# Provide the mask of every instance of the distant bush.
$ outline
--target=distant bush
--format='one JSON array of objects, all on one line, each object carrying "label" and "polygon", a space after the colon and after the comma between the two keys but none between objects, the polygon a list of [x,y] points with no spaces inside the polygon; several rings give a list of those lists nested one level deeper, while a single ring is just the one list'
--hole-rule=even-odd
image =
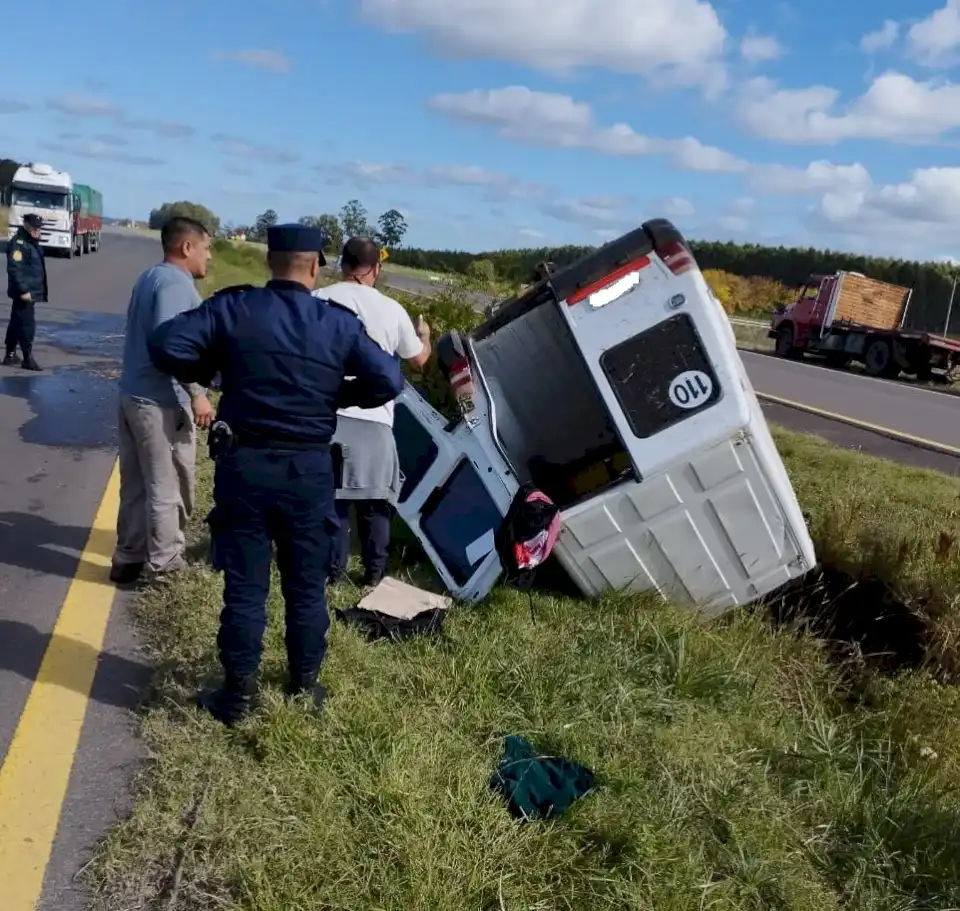
[{"label": "distant bush", "polygon": [[220,228],[220,219],[210,210],[201,204],[183,200],[181,201],[164,203],[150,212],[148,227],[153,230],[161,230],[166,222],[173,217],[185,217],[192,218],[203,224],[212,235],[218,235]]},{"label": "distant bush", "polygon": [[779,305],[791,302],[795,295],[794,291],[783,284],[774,280],[761,277],[744,277],[716,269],[706,269],[703,273],[705,279],[721,303],[727,313],[763,312],[767,314]]}]

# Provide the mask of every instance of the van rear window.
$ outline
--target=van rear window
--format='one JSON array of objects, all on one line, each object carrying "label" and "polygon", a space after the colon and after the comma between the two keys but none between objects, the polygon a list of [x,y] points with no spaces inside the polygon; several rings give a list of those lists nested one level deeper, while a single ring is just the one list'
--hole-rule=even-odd
[{"label": "van rear window", "polygon": [[[492,548],[492,534],[499,526],[503,517],[471,462],[463,458],[445,483],[435,490],[424,504],[420,517],[420,528],[457,584],[463,586],[469,579]],[[473,552],[484,537],[489,537],[490,548],[479,547],[478,552]]]},{"label": "van rear window", "polygon": [[639,438],[648,438],[716,403],[721,397],[720,386],[693,322],[688,314],[677,314],[604,352],[600,359],[600,366],[614,392],[631,430]]},{"label": "van rear window", "polygon": [[429,432],[402,402],[398,402],[395,407],[394,416],[394,435],[397,448],[401,475],[403,479],[402,487],[398,498],[400,503],[404,503],[430,469],[439,454],[439,448]]}]

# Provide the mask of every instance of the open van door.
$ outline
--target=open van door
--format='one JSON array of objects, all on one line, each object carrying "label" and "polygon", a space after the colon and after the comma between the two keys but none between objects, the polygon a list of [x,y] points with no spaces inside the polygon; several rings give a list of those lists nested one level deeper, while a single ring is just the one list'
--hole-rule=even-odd
[{"label": "open van door", "polygon": [[473,603],[487,596],[501,574],[501,566],[493,538],[520,485],[485,433],[487,404],[484,393],[478,393],[466,418],[450,424],[408,382],[395,404],[394,431],[399,456],[402,485],[396,510],[418,539],[451,595],[460,600]]}]

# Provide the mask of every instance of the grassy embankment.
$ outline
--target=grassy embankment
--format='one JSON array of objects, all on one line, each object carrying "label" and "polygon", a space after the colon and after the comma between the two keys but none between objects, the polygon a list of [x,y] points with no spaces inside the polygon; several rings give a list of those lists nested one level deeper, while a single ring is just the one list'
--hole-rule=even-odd
[{"label": "grassy embankment", "polygon": [[5,206],[0,206],[0,238],[5,239],[9,228],[9,209]]},{"label": "grassy embankment", "polygon": [[[335,624],[324,678],[332,696],[320,722],[278,696],[283,675],[282,606],[275,586],[264,666],[267,699],[260,715],[232,733],[193,711],[189,700],[198,681],[213,670],[221,579],[199,567],[170,589],[144,592],[137,613],[159,668],[142,726],[153,759],[141,775],[133,815],[113,832],[88,873],[103,908],[162,907],[173,879],[180,883],[174,908],[187,909],[462,911],[469,909],[677,909],[885,909],[946,909],[960,904],[960,735],[958,690],[917,669],[880,673],[878,661],[848,651],[843,661],[821,640],[776,627],[762,611],[738,612],[710,624],[643,597],[610,598],[599,604],[548,594],[536,594],[533,609],[513,592],[499,591],[484,605],[453,612],[441,641],[374,646]],[[887,638],[903,659],[917,643],[941,676],[955,677],[959,481],[835,449],[814,438],[778,431],[777,440],[827,563],[855,574],[877,572],[894,586],[924,630],[911,630],[902,614]],[[600,787],[556,823],[516,825],[486,786],[505,732],[526,735],[539,747],[589,764],[600,774]],[[884,604],[874,588],[850,580],[853,594],[828,596],[882,640]],[[254,256],[239,252],[219,258],[208,285],[232,283],[260,267]],[[417,302],[438,330],[470,318],[470,309],[451,301]],[[210,500],[210,463],[203,459],[195,535]],[[332,594],[335,607],[351,603],[357,592],[341,586]]]}]

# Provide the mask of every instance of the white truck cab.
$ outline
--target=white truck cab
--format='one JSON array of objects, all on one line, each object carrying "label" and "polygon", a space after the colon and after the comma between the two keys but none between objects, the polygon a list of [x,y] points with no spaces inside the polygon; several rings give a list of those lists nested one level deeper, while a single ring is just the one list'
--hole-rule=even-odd
[{"label": "white truck cab", "polygon": [[461,407],[461,418],[449,424],[409,383],[396,403],[395,432],[404,480],[397,511],[418,538],[450,593],[467,602],[484,598],[501,574],[493,536],[522,482],[532,482],[561,508],[562,529],[553,553],[586,596],[612,590],[655,591],[665,598],[712,614],[758,599],[815,566],[814,547],[795,495],[737,351],[727,317],[710,292],[683,237],[668,220],[653,220],[538,282],[519,297],[506,302],[468,336],[452,334],[439,340],[436,351]]},{"label": "white truck cab", "polygon": [[35,163],[21,166],[15,173],[10,192],[9,236],[13,237],[26,214],[38,214],[42,220],[40,244],[46,249],[70,255],[75,247],[73,227],[73,181],[68,173],[56,170],[49,165]]}]

